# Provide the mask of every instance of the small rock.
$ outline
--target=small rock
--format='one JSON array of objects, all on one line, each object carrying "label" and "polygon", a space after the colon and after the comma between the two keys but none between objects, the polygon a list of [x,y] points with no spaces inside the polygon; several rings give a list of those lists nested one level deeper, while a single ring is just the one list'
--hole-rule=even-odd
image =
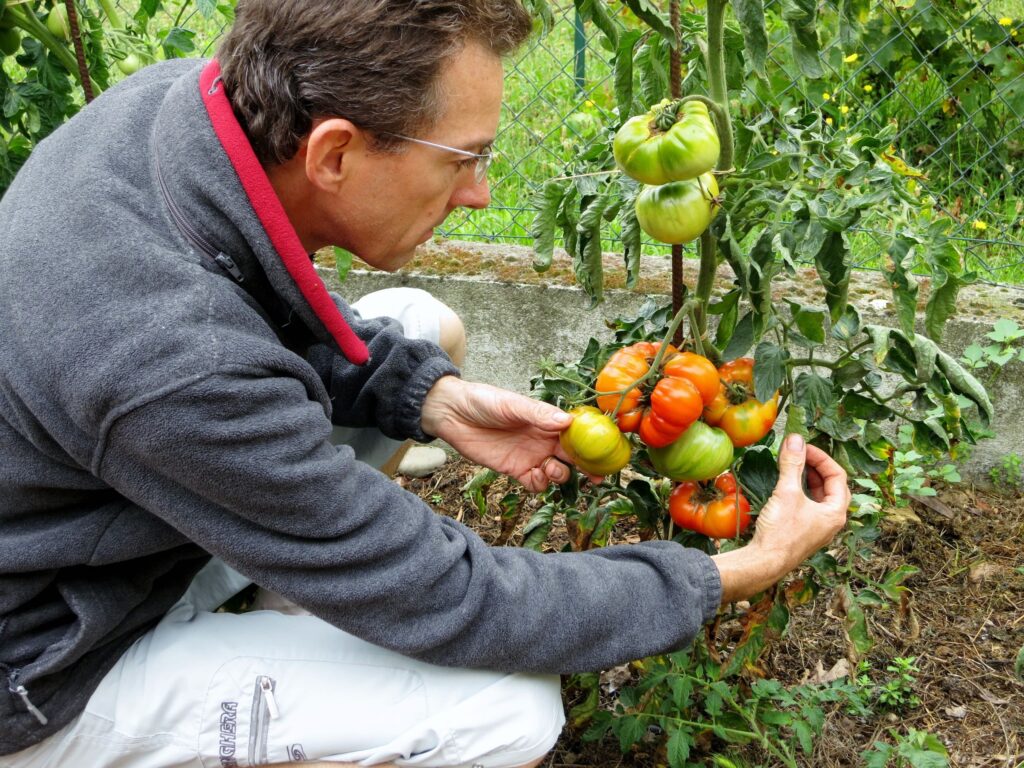
[{"label": "small rock", "polygon": [[967,709],[963,704],[950,707],[946,707],[943,712],[948,716],[955,719],[964,719],[967,714]]},{"label": "small rock", "polygon": [[444,465],[448,457],[444,449],[434,446],[415,445],[409,449],[399,464],[397,474],[412,477],[425,477],[435,472]]}]

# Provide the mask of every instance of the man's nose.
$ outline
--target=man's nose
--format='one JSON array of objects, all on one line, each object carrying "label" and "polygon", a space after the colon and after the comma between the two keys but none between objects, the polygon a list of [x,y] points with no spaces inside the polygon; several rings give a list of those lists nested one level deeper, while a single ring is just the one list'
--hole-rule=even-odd
[{"label": "man's nose", "polygon": [[488,206],[491,198],[488,179],[486,177],[479,184],[471,179],[469,183],[458,188],[452,196],[451,201],[452,207],[464,207],[474,209],[482,209]]}]

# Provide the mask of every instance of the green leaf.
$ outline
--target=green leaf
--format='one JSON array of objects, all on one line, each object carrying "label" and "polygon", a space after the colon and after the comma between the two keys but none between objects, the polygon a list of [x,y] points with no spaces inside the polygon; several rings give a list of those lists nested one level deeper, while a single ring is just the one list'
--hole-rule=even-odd
[{"label": "green leaf", "polygon": [[963,395],[971,400],[977,405],[983,426],[988,426],[994,416],[994,411],[991,401],[985,388],[976,378],[959,364],[953,357],[941,350],[938,350],[936,361],[938,368],[946,378],[953,390]]},{"label": "green leaf", "polygon": [[832,321],[836,322],[843,314],[846,308],[851,274],[849,251],[844,232],[829,232],[815,259],[820,278],[826,292],[826,300]]},{"label": "green leaf", "polygon": [[834,402],[835,397],[832,387],[832,383],[827,379],[817,374],[804,372],[799,375],[794,383],[794,398],[811,416],[812,422]]},{"label": "green leaf", "polygon": [[566,191],[566,184],[554,181],[547,181],[533,198],[533,205],[535,212],[531,233],[533,240],[534,250],[533,269],[538,272],[546,272],[552,265],[557,215]]},{"label": "green leaf", "polygon": [[523,529],[523,541],[521,547],[540,551],[550,532],[556,507],[554,504],[546,504],[535,511]]},{"label": "green leaf", "polygon": [[536,22],[539,21],[541,28],[541,34],[546,35],[553,28],[555,21],[553,13],[547,0],[524,0],[524,6]]},{"label": "green leaf", "polygon": [[1024,682],[1024,646],[1022,646],[1017,655],[1014,665],[1014,671],[1016,676]]},{"label": "green leaf", "polygon": [[787,407],[787,412],[784,430],[784,434],[798,433],[806,439],[810,437],[807,425],[806,411],[803,406],[798,403],[791,402]]},{"label": "green leaf", "polygon": [[653,29],[672,47],[676,47],[676,36],[669,21],[661,14],[658,4],[649,0],[623,0],[623,4],[629,8],[635,15]]},{"label": "green leaf", "polygon": [[859,314],[853,306],[848,304],[838,319],[834,321],[831,331],[831,335],[835,338],[844,341],[848,341],[858,334],[860,329],[860,319]]},{"label": "green leaf", "polygon": [[846,392],[841,401],[841,409],[850,417],[872,422],[878,422],[889,418],[893,415],[893,411],[883,404],[876,402],[875,400],[855,392]]},{"label": "green leaf", "polygon": [[593,22],[601,31],[611,44],[612,49],[616,49],[618,43],[619,27],[609,14],[609,5],[603,0],[575,0],[575,6],[581,17],[585,20]]},{"label": "green leaf", "polygon": [[195,0],[195,4],[203,18],[208,19],[212,18],[217,9],[217,4],[216,0]]},{"label": "green leaf", "polygon": [[[745,355],[753,344],[754,336],[753,314],[748,312],[741,317],[736,326],[723,351],[723,360],[730,361]],[[723,341],[719,339],[719,344]]]},{"label": "green leaf", "polygon": [[194,52],[196,48],[194,41],[196,34],[195,32],[179,27],[173,27],[168,33],[162,42],[162,46],[165,53],[166,58],[171,58],[184,57]]},{"label": "green leaf", "polygon": [[690,753],[690,743],[693,736],[689,730],[672,726],[670,729],[670,735],[666,745],[666,754],[670,768],[685,768]]},{"label": "green leaf", "polygon": [[925,256],[931,267],[932,273],[929,294],[925,309],[925,331],[929,337],[937,342],[941,341],[946,321],[956,313],[956,303],[960,288],[967,282],[963,277],[962,257],[959,250],[954,243],[943,237],[932,241],[925,252]]},{"label": "green leaf", "polygon": [[820,78],[823,73],[820,60],[820,48],[817,32],[817,0],[782,0],[782,18],[789,24],[791,36],[791,44],[795,60],[803,76],[812,79]]},{"label": "green leaf", "polygon": [[614,200],[613,193],[602,193],[589,200],[582,211],[577,226],[580,248],[574,255],[574,268],[577,281],[591,299],[591,307],[599,303],[603,300],[603,254],[601,232],[604,212]]},{"label": "green leaf", "polygon": [[757,400],[764,402],[770,400],[776,391],[781,388],[786,379],[786,365],[789,355],[785,349],[769,342],[760,342],[755,349],[753,373],[755,389],[754,395]]},{"label": "green leaf", "polygon": [[734,472],[737,481],[743,489],[754,511],[759,511],[771,496],[778,481],[779,475],[777,463],[770,449],[765,446],[756,446],[745,450]]},{"label": "green leaf", "polygon": [[631,715],[627,715],[618,719],[615,723],[614,728],[618,736],[621,750],[624,754],[629,752],[631,747],[635,744],[639,743],[646,733],[646,727],[644,723],[640,718]]},{"label": "green leaf", "polygon": [[733,11],[743,35],[745,48],[744,53],[750,62],[751,68],[759,77],[764,78],[768,43],[766,29],[763,0],[732,0]]},{"label": "green leaf", "polygon": [[794,323],[802,336],[818,345],[825,341],[825,319],[826,315],[824,311],[805,307],[793,301],[787,301],[791,311]]},{"label": "green leaf", "polygon": [[918,283],[911,271],[915,252],[915,243],[908,238],[897,238],[891,244],[888,254],[892,268],[884,273],[889,280],[900,328],[908,335],[914,333],[918,291]]},{"label": "green leaf", "polygon": [[619,210],[618,218],[621,229],[621,239],[626,272],[626,289],[636,289],[639,280],[642,252],[642,241],[643,233],[640,227],[636,216],[634,203],[637,190],[628,193]]},{"label": "green leaf", "polygon": [[614,62],[614,91],[620,117],[623,122],[634,112],[633,77],[633,65],[635,48],[642,35],[641,30],[630,30],[621,35],[616,51]]},{"label": "green leaf", "polygon": [[349,251],[334,245],[333,250],[335,261],[335,269],[339,282],[344,282],[352,266],[353,256]]}]

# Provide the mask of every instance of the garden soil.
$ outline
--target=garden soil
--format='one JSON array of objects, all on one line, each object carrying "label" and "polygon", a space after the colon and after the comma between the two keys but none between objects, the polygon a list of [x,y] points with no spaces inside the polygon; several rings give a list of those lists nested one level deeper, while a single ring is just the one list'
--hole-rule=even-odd
[{"label": "garden soil", "polygon": [[[919,570],[905,582],[910,596],[905,606],[874,609],[868,615],[869,629],[875,643],[866,657],[872,677],[882,683],[886,667],[896,657],[915,657],[918,670],[913,691],[921,702],[896,714],[879,713],[869,718],[854,717],[837,708],[830,712],[811,756],[803,756],[804,765],[816,768],[864,765],[858,755],[877,741],[894,743],[889,731],[923,730],[939,737],[950,754],[950,766],[1006,768],[1024,767],[1024,682],[1015,676],[1014,661],[1024,642],[1024,501],[1019,494],[1002,494],[965,485],[939,489],[938,496],[921,499],[889,516],[871,557],[859,568],[874,578],[905,564]],[[838,596],[825,587],[814,600],[793,608],[788,632],[761,661],[765,675],[790,685],[842,673],[852,654],[845,638]],[[396,477],[396,481],[443,513],[468,525],[493,546],[518,546],[522,527],[538,504],[537,497],[527,497],[518,520],[502,522],[498,503],[514,484],[501,477],[489,487],[483,516],[462,489],[481,468],[461,459],[452,459],[434,474],[424,478]],[[581,730],[567,729],[544,765],[554,768],[653,768],[667,764],[654,735],[647,744],[623,755],[614,736],[598,742],[584,742]],[[602,706],[613,707],[617,688],[629,683],[628,666],[602,675]],[[621,522],[612,535],[613,543],[628,543],[640,537]],[[564,529],[549,536],[549,548],[557,551],[567,540]],[[751,765],[773,765],[753,750],[744,756]],[[719,641],[728,642],[728,625],[718,627]],[[567,693],[566,710],[576,703]]]}]

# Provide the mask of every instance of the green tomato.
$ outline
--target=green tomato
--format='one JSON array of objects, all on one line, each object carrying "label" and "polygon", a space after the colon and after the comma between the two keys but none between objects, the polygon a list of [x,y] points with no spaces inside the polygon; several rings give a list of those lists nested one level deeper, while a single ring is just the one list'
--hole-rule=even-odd
[{"label": "green tomato", "polygon": [[576,466],[588,474],[604,476],[616,473],[628,464],[631,453],[631,447],[629,442],[612,419],[594,406],[580,406],[568,412],[575,417],[572,423],[560,436],[560,444]]},{"label": "green tomato", "polygon": [[67,9],[62,3],[54,6],[46,18],[46,26],[50,33],[59,39],[66,42],[71,40],[71,35],[70,24]]},{"label": "green tomato", "polygon": [[705,104],[699,101],[691,101],[681,104],[665,100],[654,106],[649,113],[629,119],[618,131],[613,142],[613,152],[616,163],[623,172],[644,184],[657,185],[694,178],[711,170],[719,159],[720,145],[718,135]]},{"label": "green tomato", "polygon": [[5,0],[0,0],[0,30],[13,28],[15,26],[14,22],[14,18],[12,14],[6,12],[5,8],[6,4]]},{"label": "green tomato", "polygon": [[648,452],[655,470],[661,475],[677,482],[706,480],[716,477],[729,468],[733,460],[734,451],[732,441],[724,431],[698,421],[693,424],[674,442],[663,448],[649,448]]},{"label": "green tomato", "polygon": [[116,62],[118,69],[126,76],[133,74],[142,68],[143,64],[141,59],[137,53],[130,53],[124,58]]},{"label": "green tomato", "polygon": [[0,28],[0,55],[5,56],[13,55],[17,53],[21,44],[21,36],[17,29],[4,29]]},{"label": "green tomato", "polygon": [[584,139],[590,139],[597,135],[602,126],[601,121],[594,115],[584,112],[574,112],[566,118],[565,123],[572,136]]},{"label": "green tomato", "polygon": [[706,173],[698,178],[661,185],[644,187],[636,198],[635,209],[639,225],[647,234],[659,241],[672,244],[682,244],[694,240],[705,231],[717,214],[720,206],[717,201],[719,190],[714,174]]}]

